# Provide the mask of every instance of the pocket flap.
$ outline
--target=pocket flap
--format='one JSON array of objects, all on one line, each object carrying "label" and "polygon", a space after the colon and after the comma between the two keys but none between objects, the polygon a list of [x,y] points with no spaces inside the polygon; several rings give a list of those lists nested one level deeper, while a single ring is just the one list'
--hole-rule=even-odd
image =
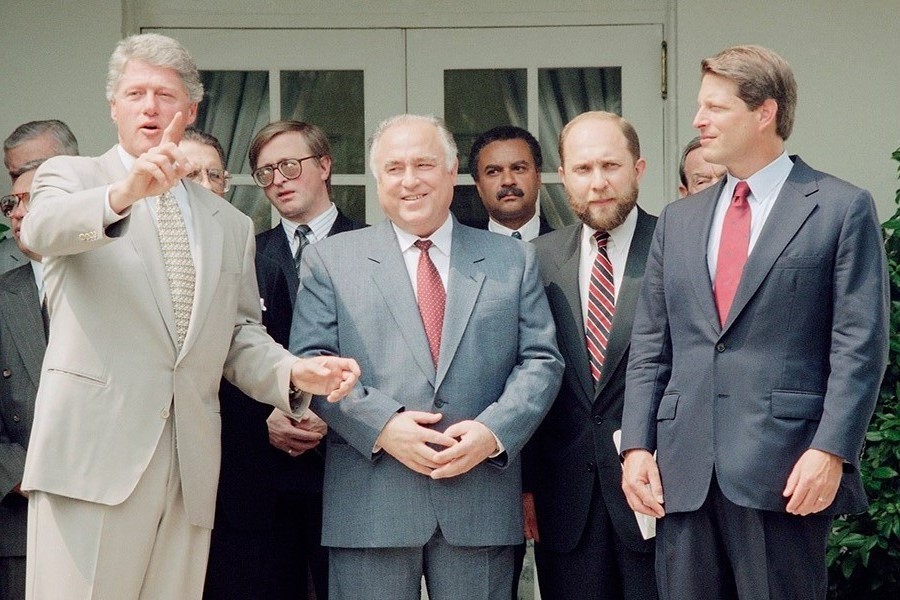
[{"label": "pocket flap", "polygon": [[677,393],[667,393],[662,398],[657,413],[657,420],[671,420],[675,418],[677,405],[680,395]]},{"label": "pocket flap", "polygon": [[819,420],[822,415],[824,406],[824,394],[811,392],[780,390],[773,390],[771,396],[771,412],[774,417],[800,419]]}]

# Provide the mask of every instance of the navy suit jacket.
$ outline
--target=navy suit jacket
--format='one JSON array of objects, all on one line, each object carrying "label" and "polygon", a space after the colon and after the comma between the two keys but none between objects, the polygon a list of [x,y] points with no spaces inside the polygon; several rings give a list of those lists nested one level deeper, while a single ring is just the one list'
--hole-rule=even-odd
[{"label": "navy suit jacket", "polygon": [[27,499],[11,490],[22,481],[26,456],[42,362],[46,347],[46,340],[40,302],[31,264],[26,260],[25,264],[0,275],[0,533],[0,556],[24,556],[26,543]]},{"label": "navy suit jacket", "polygon": [[863,511],[867,507],[857,466],[867,426],[874,407],[887,358],[889,293],[883,242],[871,194],[829,175],[813,170],[796,156],[793,167],[748,258],[727,321],[719,325],[706,256],[715,206],[725,182],[667,206],[660,216],[648,258],[644,282],[635,317],[624,410],[622,451],[636,447],[657,451],[667,513],[693,511],[704,503],[713,472],[724,495],[734,504],[755,509],[784,512],[787,500],[781,495],[792,467],[807,448],[815,448],[844,458],[844,474],[836,498],[825,514]]},{"label": "navy suit jacket", "polygon": [[580,222],[535,240],[546,292],[557,330],[557,340],[566,365],[562,386],[550,411],[526,448],[526,485],[534,495],[542,545],[554,552],[568,552],[575,548],[583,534],[595,486],[599,489],[618,536],[633,551],[651,551],[654,542],[642,540],[634,514],[628,506],[621,488],[621,465],[613,441],[613,432],[620,428],[632,321],[656,218],[638,208],[638,217],[616,303],[616,308],[602,376],[596,387],[590,373],[579,284],[579,267],[582,226]]}]

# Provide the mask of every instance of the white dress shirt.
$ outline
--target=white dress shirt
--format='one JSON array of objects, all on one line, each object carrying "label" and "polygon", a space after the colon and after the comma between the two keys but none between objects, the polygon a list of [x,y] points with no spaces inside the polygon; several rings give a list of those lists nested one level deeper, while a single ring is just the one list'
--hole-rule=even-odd
[{"label": "white dress shirt", "polygon": [[487,230],[504,235],[511,236],[514,231],[518,231],[521,235],[521,239],[525,241],[530,241],[539,236],[540,228],[539,214],[535,213],[532,218],[517,230],[510,229],[499,223],[492,218],[489,218]]},{"label": "white dress shirt", "polygon": [[[306,224],[311,230],[306,236],[310,244],[323,240],[327,237],[338,215],[337,207],[333,203],[329,203],[329,208]],[[299,245],[299,241],[295,234],[296,229],[302,224],[281,217],[281,224],[286,235],[292,256],[296,254],[297,249]]]}]

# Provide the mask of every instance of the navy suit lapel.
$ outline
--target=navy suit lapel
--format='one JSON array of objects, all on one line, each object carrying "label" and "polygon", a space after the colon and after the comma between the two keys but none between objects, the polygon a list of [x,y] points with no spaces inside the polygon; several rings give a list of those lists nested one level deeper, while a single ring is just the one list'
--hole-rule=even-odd
[{"label": "navy suit lapel", "polygon": [[290,296],[291,306],[294,304],[299,286],[299,280],[293,258],[283,226],[279,224],[259,236],[265,241],[265,246],[260,249],[261,253],[276,262],[281,268],[287,281]]},{"label": "navy suit lapel", "polygon": [[476,266],[485,259],[484,253],[476,248],[477,244],[471,237],[471,231],[454,221],[446,306],[441,342],[440,356],[435,383],[435,388],[439,387],[452,362],[467,326],[485,277],[483,272]]},{"label": "navy suit lapel", "polygon": [[555,251],[556,269],[552,272],[545,274],[547,295],[555,318],[561,353],[565,361],[565,376],[570,379],[569,385],[571,389],[580,391],[579,396],[586,405],[590,405],[594,394],[594,386],[590,374],[583,319],[579,282],[580,244],[582,226],[579,224],[570,228],[569,237]]},{"label": "navy suit lapel", "polygon": [[6,288],[0,291],[3,295],[3,317],[12,333],[13,341],[19,352],[30,378],[36,387],[39,383],[42,361],[46,348],[46,341],[44,335],[44,326],[37,286],[30,265],[24,265],[9,272],[6,281]]},{"label": "navy suit lapel", "polygon": [[[691,229],[681,232],[687,239],[685,256],[680,257],[689,271],[689,275],[693,285],[701,313],[706,317],[714,333],[718,334],[721,328],[712,288],[712,280],[709,270],[707,257],[709,238],[718,198],[723,190],[726,180],[724,176],[719,183],[699,193],[696,198],[697,208],[695,218],[690,219],[686,226]],[[698,232],[694,228],[695,222],[703,228]],[[696,200],[685,200],[685,202],[692,202]]]},{"label": "navy suit lapel", "polygon": [[798,157],[794,157],[795,163],[767,218],[759,237],[747,261],[727,320],[723,328],[723,333],[731,325],[756,292],[782,252],[815,208],[817,203],[812,197],[818,190],[814,172],[804,163]]},{"label": "navy suit lapel", "polygon": [[404,260],[399,248],[396,236],[390,221],[386,219],[373,228],[376,233],[376,240],[369,250],[368,259],[371,269],[369,274],[375,289],[379,291],[390,314],[394,320],[397,329],[405,340],[416,363],[431,383],[434,384],[436,372],[430,353],[428,342]]},{"label": "navy suit lapel", "polygon": [[629,348],[636,304],[645,269],[646,259],[654,229],[654,221],[642,210],[638,207],[638,218],[628,254],[621,284],[616,301],[616,309],[601,377],[597,384],[594,400],[599,396],[610,380],[609,376],[614,373]]}]

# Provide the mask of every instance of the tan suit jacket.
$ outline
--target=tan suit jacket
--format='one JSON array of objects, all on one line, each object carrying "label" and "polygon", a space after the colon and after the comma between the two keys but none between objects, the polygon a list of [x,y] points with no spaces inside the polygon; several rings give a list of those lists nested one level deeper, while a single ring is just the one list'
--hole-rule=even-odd
[{"label": "tan suit jacket", "polygon": [[180,353],[175,346],[175,319],[155,224],[146,200],[137,202],[126,218],[105,228],[103,220],[108,185],[127,176],[115,147],[100,157],[58,157],[47,161],[36,174],[31,208],[21,233],[26,244],[44,257],[44,274],[52,322],[22,488],[116,506],[130,496],[153,454],[171,409],[174,413],[179,465],[187,513],[194,525],[212,528],[220,458],[219,380],[223,375],[250,396],[289,411],[288,393],[291,364],[297,360],[268,336],[262,326],[254,263],[255,245],[252,221],[225,201],[186,180],[195,238],[196,291],[191,321]]}]

